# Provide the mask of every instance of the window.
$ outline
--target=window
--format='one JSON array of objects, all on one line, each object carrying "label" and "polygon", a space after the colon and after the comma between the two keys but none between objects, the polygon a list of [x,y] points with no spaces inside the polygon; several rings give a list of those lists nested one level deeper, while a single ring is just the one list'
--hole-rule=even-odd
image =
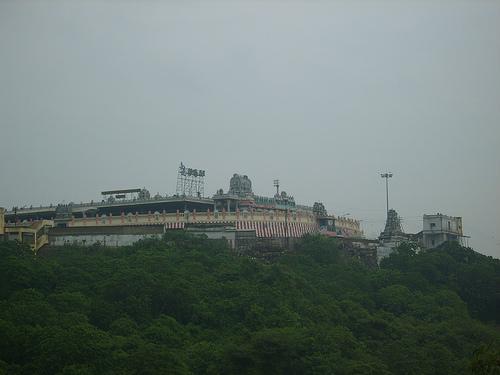
[{"label": "window", "polygon": [[435,228],[436,224],[434,223],[430,223],[430,225],[431,229]]}]

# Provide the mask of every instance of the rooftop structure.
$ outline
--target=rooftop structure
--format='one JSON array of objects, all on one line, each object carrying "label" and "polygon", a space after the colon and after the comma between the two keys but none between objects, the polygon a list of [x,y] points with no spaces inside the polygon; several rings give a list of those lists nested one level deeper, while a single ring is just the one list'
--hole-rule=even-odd
[{"label": "rooftop structure", "polygon": [[[230,180],[229,190],[225,194],[223,189],[219,189],[213,197],[215,204],[215,209],[219,211],[224,210],[228,212],[233,212],[237,210],[286,210],[295,211],[299,210],[311,212],[313,207],[303,206],[298,207],[295,203],[294,197],[289,195],[284,191],[277,190],[276,194],[272,197],[256,195],[252,190],[252,182],[246,175],[234,174]],[[302,207],[307,209],[303,210]]]},{"label": "rooftop structure", "polygon": [[394,209],[390,209],[387,214],[387,218],[384,231],[380,234],[379,239],[382,240],[389,240],[395,237],[400,237],[404,234],[401,225],[401,220],[397,213]]},{"label": "rooftop structure", "polygon": [[403,242],[408,241],[408,236],[403,232],[401,224],[401,220],[397,213],[394,209],[389,209],[387,214],[387,218],[384,230],[379,237],[379,245],[377,249],[377,256],[379,261],[383,258],[389,256],[394,250],[398,246]]},{"label": "rooftop structure", "polygon": [[364,236],[363,230],[361,229],[361,225],[360,221],[355,219],[341,216],[337,216],[334,221],[335,225],[336,236],[346,238],[363,238]]},{"label": "rooftop structure", "polygon": [[181,161],[178,171],[176,193],[176,195],[181,196],[200,197],[204,197],[204,179],[206,174],[205,170],[190,168],[186,167]]},{"label": "rooftop structure", "polygon": [[249,232],[252,238],[276,240],[280,239],[288,247],[290,239],[296,239],[306,234],[319,233],[329,236],[338,236],[346,238],[362,237],[360,222],[352,219],[338,218],[338,228],[335,216],[329,215],[324,205],[318,201],[312,206],[295,204],[294,197],[279,189],[279,181],[275,180],[276,193],[270,197],[256,195],[252,189],[252,183],[246,174],[234,174],[229,181],[229,188],[226,193],[220,188],[212,198],[202,197],[205,171],[187,168],[181,163],[178,173],[177,194],[170,196],[157,194],[153,196],[144,188],[106,190],[101,192],[104,199],[100,201],[84,203],[64,203],[42,207],[13,207],[5,216],[5,238],[18,240],[29,244],[35,252],[48,243],[57,245],[70,242],[86,246],[96,243],[105,243],[110,246],[120,246],[129,244],[144,235],[161,235],[162,231],[183,229],[220,235],[224,238],[224,233],[235,232],[233,238],[240,238],[240,232]]},{"label": "rooftop structure", "polygon": [[104,191],[100,193],[103,195],[111,195],[115,194],[120,195],[130,193],[140,193],[142,189],[138,188],[133,188],[135,189],[128,189],[116,190]]},{"label": "rooftop structure", "polygon": [[458,242],[463,245],[467,237],[463,235],[462,218],[450,216],[439,213],[432,215],[423,215],[423,225],[422,238],[423,246],[427,248],[433,248],[437,247],[443,243],[449,241],[453,241]]},{"label": "rooftop structure", "polygon": [[234,174],[230,181],[230,187],[228,193],[229,194],[246,197],[245,196],[253,195],[252,188],[252,184],[250,179],[245,175]]}]

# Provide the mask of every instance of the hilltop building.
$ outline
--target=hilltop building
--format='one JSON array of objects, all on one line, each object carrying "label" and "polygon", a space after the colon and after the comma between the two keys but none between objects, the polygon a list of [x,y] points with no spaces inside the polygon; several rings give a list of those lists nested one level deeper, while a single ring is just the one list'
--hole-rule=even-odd
[{"label": "hilltop building", "polygon": [[306,234],[320,233],[324,235],[345,238],[358,238],[362,240],[363,234],[358,220],[339,218],[329,214],[322,203],[317,202],[312,206],[296,204],[294,197],[279,189],[279,182],[275,180],[277,191],[271,198],[253,193],[251,180],[245,175],[235,174],[230,178],[228,190],[219,189],[211,198],[203,196],[205,171],[185,167],[182,163],[179,168],[176,195],[152,195],[144,188],[112,190],[103,191],[101,202],[74,203],[35,207],[13,208],[5,213],[5,230],[1,227],[6,239],[17,240],[29,244],[35,252],[46,244],[55,245],[73,244],[87,246],[98,243],[108,246],[120,246],[129,245],[144,237],[158,237],[170,230],[187,230],[193,233],[206,235],[210,238],[225,238],[232,248],[250,247],[251,242],[272,241],[275,245],[287,248],[297,239]]},{"label": "hilltop building", "polygon": [[352,238],[364,238],[364,233],[361,227],[361,221],[351,218],[343,217],[338,215],[335,219],[335,228],[337,237]]},{"label": "hilltop building", "polygon": [[401,221],[396,211],[391,209],[389,210],[386,225],[384,230],[379,237],[379,245],[377,249],[377,255],[379,263],[382,258],[389,256],[397,246],[403,242],[411,242],[417,245],[418,248],[429,249],[435,248],[446,242],[451,241],[467,246],[467,239],[470,237],[463,234],[462,218],[445,215],[440,213],[431,215],[423,214],[423,230],[415,234],[408,234],[403,232],[401,225]]},{"label": "hilltop building", "polygon": [[438,213],[434,215],[424,215],[423,218],[422,245],[426,248],[434,248],[440,246],[443,242],[452,241],[460,243],[462,245],[466,245],[468,236],[463,236],[462,217],[454,217]]}]

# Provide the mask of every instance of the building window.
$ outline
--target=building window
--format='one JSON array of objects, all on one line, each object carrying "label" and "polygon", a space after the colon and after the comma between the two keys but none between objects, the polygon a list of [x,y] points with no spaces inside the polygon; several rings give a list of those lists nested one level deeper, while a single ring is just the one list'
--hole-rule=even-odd
[{"label": "building window", "polygon": [[435,240],[433,238],[431,241],[432,246],[436,245],[435,244]]},{"label": "building window", "polygon": [[434,223],[430,223],[430,225],[431,229],[435,227],[437,225]]}]

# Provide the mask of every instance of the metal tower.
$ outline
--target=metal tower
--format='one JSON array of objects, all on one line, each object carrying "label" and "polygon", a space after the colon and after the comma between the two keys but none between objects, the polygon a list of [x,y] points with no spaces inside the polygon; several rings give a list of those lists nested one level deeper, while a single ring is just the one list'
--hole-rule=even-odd
[{"label": "metal tower", "polygon": [[178,171],[177,180],[176,195],[182,196],[203,197],[204,193],[204,186],[205,170],[198,169],[188,168],[181,162]]}]

